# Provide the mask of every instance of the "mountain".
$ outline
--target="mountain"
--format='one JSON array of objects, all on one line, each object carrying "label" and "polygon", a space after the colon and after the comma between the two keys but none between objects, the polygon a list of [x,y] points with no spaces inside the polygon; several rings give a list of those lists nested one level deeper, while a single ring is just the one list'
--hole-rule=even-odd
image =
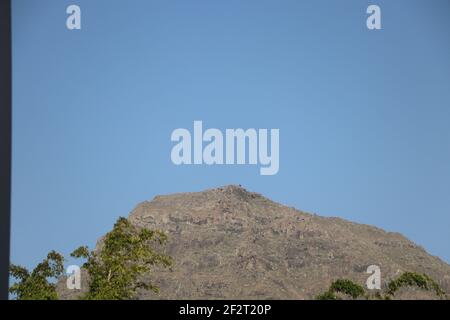
[{"label": "mountain", "polygon": [[[378,265],[381,269],[382,285],[405,271],[425,273],[437,281],[446,292],[450,292],[450,266],[437,257],[430,255],[422,248],[398,233],[387,232],[372,226],[354,223],[338,218],[329,218],[307,213],[274,202],[257,193],[250,192],[239,186],[232,185],[200,192],[157,196],[152,200],[141,203],[131,213],[128,219],[137,226],[165,231],[170,238],[165,251],[174,257],[176,263],[172,271],[156,269],[151,275],[151,279],[161,287],[161,293],[141,292],[140,299],[311,299],[328,288],[332,281],[341,278],[349,278],[363,286],[370,275],[366,273],[368,265]],[[430,299],[435,297],[431,293],[412,288],[401,291],[398,298],[419,299]],[[75,294],[64,289],[60,282],[59,288],[62,298],[73,298]]]}]

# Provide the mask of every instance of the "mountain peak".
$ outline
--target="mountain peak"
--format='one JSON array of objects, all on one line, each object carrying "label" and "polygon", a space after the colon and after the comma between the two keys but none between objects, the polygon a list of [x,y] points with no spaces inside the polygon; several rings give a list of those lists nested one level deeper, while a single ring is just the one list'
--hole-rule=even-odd
[{"label": "mountain peak", "polygon": [[[157,197],[151,201],[142,203],[129,216],[131,222],[145,228],[164,230],[169,236],[168,253],[174,257],[177,265],[172,272],[156,271],[155,278],[160,280],[162,298],[240,298],[251,299],[282,298],[295,299],[312,298],[316,294],[325,290],[332,281],[340,277],[350,278],[364,285],[368,276],[365,271],[369,265],[379,265],[383,275],[383,284],[403,271],[410,271],[426,273],[438,280],[445,279],[444,289],[450,290],[450,266],[433,256],[398,233],[387,232],[375,227],[354,223],[338,218],[328,218],[310,214],[274,202],[257,193],[251,192],[239,185],[228,185],[199,192],[175,194]],[[158,298],[150,294],[144,294],[143,298]]]},{"label": "mountain peak", "polygon": [[[310,214],[274,202],[259,194],[248,191],[239,185],[228,185],[219,188],[196,192],[158,196],[137,206],[129,216],[129,220],[137,226],[165,231],[169,238],[167,253],[175,259],[175,265],[172,271],[155,269],[151,277],[161,289],[161,294],[157,296],[150,292],[142,292],[140,299],[309,299],[326,290],[332,281],[341,278],[348,278],[364,286],[368,276],[367,267],[374,264],[381,268],[382,285],[405,271],[425,273],[438,281],[442,288],[450,293],[450,266],[438,258],[433,256],[398,233],[387,232],[375,227],[355,223],[338,218],[328,218]],[[406,296],[413,300],[418,294],[422,299],[424,293],[415,291]]]}]

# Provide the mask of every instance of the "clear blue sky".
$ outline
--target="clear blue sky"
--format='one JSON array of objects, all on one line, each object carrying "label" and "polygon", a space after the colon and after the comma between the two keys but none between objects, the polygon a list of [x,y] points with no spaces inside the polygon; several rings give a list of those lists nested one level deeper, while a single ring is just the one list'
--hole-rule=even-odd
[{"label": "clear blue sky", "polygon": [[[93,246],[98,238],[110,230],[117,217],[126,216],[139,202],[151,199],[158,194],[201,190],[228,184],[238,184],[282,203],[325,216],[336,216],[402,233],[434,254],[450,262],[450,5],[447,0],[397,1],[199,0],[144,1],[80,0],[13,0],[13,97],[14,108],[12,261],[28,266],[35,265],[53,248],[67,255],[79,245]],[[274,176],[261,176],[255,166],[174,166],[170,159],[172,129],[191,128],[194,120],[203,120],[205,126],[219,128],[280,128],[280,172]],[[366,27],[366,9],[369,4],[381,5],[383,31],[369,31]],[[77,3],[82,8],[82,31],[66,30],[66,6]]]}]

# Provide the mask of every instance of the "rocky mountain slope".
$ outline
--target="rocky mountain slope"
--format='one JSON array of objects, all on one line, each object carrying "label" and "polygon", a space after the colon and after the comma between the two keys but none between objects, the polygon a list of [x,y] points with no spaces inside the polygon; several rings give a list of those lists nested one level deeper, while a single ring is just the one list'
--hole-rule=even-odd
[{"label": "rocky mountain slope", "polygon": [[[138,226],[165,231],[170,236],[166,251],[175,258],[176,266],[171,270],[156,270],[150,277],[161,287],[161,293],[141,292],[140,298],[145,299],[310,299],[327,289],[333,280],[344,277],[363,285],[369,276],[366,271],[368,265],[379,265],[382,273],[382,284],[405,271],[425,273],[435,279],[445,291],[450,292],[450,266],[438,258],[430,255],[423,249],[397,233],[386,232],[375,227],[354,223],[338,218],[326,218],[300,211],[274,202],[257,193],[249,192],[239,186],[227,186],[202,192],[176,194],[156,197],[152,200],[141,203],[130,213],[129,220]],[[411,289],[400,294],[406,298],[433,298],[431,293]],[[70,294],[66,292],[64,297],[71,298]]]}]

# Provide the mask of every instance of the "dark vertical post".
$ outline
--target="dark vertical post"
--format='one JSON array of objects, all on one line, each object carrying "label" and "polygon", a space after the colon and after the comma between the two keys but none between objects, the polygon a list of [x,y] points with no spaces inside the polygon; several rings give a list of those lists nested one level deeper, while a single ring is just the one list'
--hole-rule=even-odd
[{"label": "dark vertical post", "polygon": [[11,147],[12,127],[11,123],[12,119],[12,93],[11,76],[12,72],[11,59],[11,0],[1,0],[0,3],[0,300],[4,300],[8,299],[8,274],[10,254],[10,237],[11,179]]}]

